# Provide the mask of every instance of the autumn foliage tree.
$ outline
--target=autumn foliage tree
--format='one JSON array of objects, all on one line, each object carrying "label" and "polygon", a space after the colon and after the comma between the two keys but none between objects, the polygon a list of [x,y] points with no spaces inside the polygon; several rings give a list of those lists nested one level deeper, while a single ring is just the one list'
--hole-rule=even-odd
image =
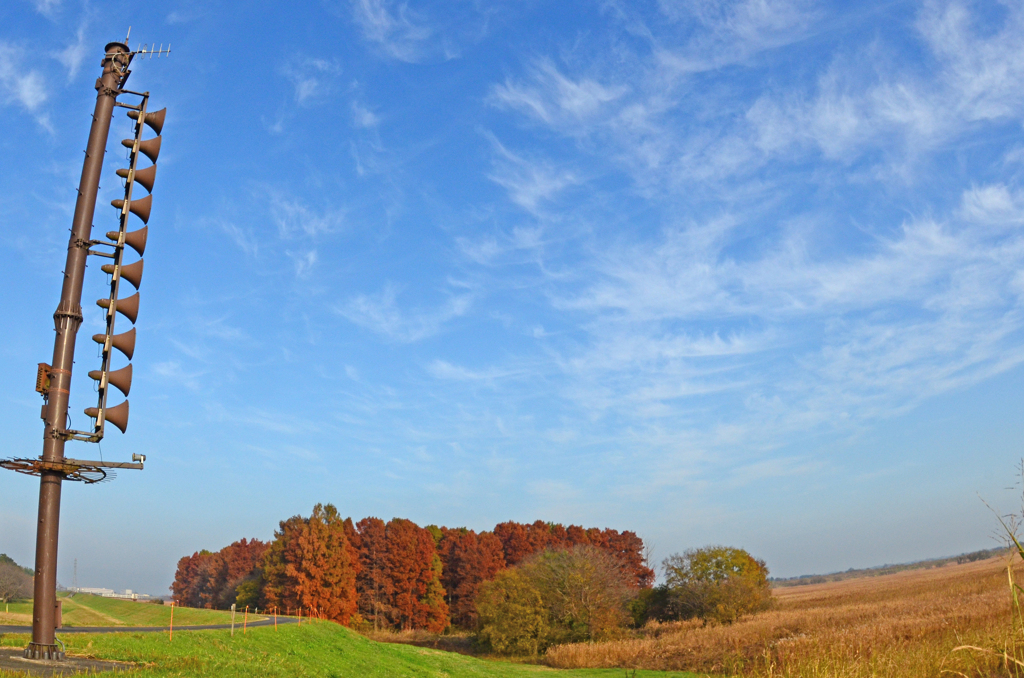
[{"label": "autumn foliage tree", "polygon": [[477,623],[477,612],[475,603],[481,584],[491,580],[506,567],[501,541],[492,533],[484,532],[479,534],[465,528],[442,529],[442,536],[437,548],[443,565],[442,583],[447,593],[452,623],[463,628],[474,628]]},{"label": "autumn foliage tree", "polygon": [[584,528],[576,525],[564,526],[560,524],[537,521],[531,524],[523,524],[509,521],[495,526],[494,535],[501,541],[506,565],[512,566],[539,552],[549,549],[565,549],[577,546],[593,546],[607,551],[615,556],[632,586],[636,588],[649,588],[654,581],[654,571],[646,565],[643,541],[632,531],[619,532],[613,529]]},{"label": "autumn foliage tree", "polygon": [[309,518],[296,516],[281,522],[263,562],[263,596],[267,605],[280,609],[301,608],[312,610],[318,615],[347,625],[356,610],[356,575],[358,563],[354,562],[346,534],[345,523],[334,506],[317,504]]},{"label": "autumn foliage tree", "polygon": [[392,612],[391,601],[394,587],[387,575],[387,566],[386,557],[387,551],[386,526],[383,520],[375,517],[369,517],[361,520],[355,524],[356,543],[360,565],[357,577],[357,591],[358,609],[363,618],[372,623],[375,629],[385,628],[389,626]]},{"label": "autumn foliage tree", "polygon": [[731,624],[743,615],[768,609],[773,602],[768,576],[768,568],[763,560],[756,559],[743,549],[720,546],[710,546],[672,555],[664,561],[666,604],[663,617],[682,619],[694,618]]},{"label": "autumn foliage tree", "polygon": [[478,627],[478,601],[482,587],[507,569],[540,553],[571,550],[581,547],[595,548],[622,575],[616,579],[632,589],[649,587],[654,575],[644,561],[643,542],[635,533],[537,521],[530,523],[504,522],[488,533],[462,528],[420,527],[407,519],[395,518],[388,522],[372,516],[354,523],[350,518],[343,519],[332,505],[317,505],[308,519],[297,515],[281,522],[272,543],[243,539],[216,552],[200,551],[180,559],[172,588],[177,603],[191,606],[226,608],[232,604],[275,607],[282,611],[304,608],[346,624],[371,624],[376,629],[427,629],[440,632],[451,623],[469,629]]},{"label": "autumn foliage tree", "polygon": [[32,590],[33,578],[29,569],[18,566],[13,559],[4,554],[0,554],[0,602],[6,603],[10,601],[31,596]]},{"label": "autumn foliage tree", "polygon": [[448,625],[448,608],[444,598],[444,590],[441,584],[442,565],[436,551],[434,540],[430,532],[405,519],[394,518],[385,527],[385,538],[386,552],[384,556],[385,574],[391,593],[390,607],[392,624],[401,629],[423,628],[439,632]]},{"label": "autumn foliage tree", "polygon": [[216,552],[202,550],[179,560],[175,579],[171,588],[174,598],[179,604],[192,607],[225,608],[236,602],[239,586],[258,577],[260,564],[268,545],[260,540],[241,539]]},{"label": "autumn foliage tree", "polygon": [[497,652],[507,654],[536,654],[551,644],[598,640],[606,637],[627,621],[627,604],[636,593],[617,559],[606,550],[591,545],[578,545],[570,548],[555,548],[534,554],[481,587],[477,604],[480,617],[480,639]]}]

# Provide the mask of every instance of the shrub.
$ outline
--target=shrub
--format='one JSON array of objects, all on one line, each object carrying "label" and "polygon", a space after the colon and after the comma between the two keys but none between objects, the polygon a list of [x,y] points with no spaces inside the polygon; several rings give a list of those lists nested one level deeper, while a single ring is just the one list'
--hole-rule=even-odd
[{"label": "shrub", "polygon": [[720,546],[711,546],[688,550],[681,554],[675,554],[666,559],[663,564],[666,582],[667,598],[663,618],[676,619],[700,618],[705,622],[712,621],[730,624],[743,615],[768,609],[772,602],[770,586],[767,578],[768,570],[763,560],[754,559],[746,550]]}]

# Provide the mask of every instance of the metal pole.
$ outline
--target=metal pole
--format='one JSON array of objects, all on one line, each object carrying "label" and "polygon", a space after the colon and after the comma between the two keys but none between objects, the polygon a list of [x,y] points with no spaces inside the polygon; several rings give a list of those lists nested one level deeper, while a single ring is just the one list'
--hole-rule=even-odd
[{"label": "metal pole", "polygon": [[[48,394],[42,458],[45,462],[63,460],[71,376],[77,332],[82,322],[81,297],[97,194],[115,99],[126,75],[130,58],[127,45],[115,42],[107,45],[102,63],[103,73],[96,86],[98,92],[73,219],[60,301],[54,316],[56,334]],[[63,659],[63,654],[54,643],[56,618],[56,577],[61,490],[63,474],[46,470],[41,474],[35,564],[32,640],[23,655],[31,659]]]}]

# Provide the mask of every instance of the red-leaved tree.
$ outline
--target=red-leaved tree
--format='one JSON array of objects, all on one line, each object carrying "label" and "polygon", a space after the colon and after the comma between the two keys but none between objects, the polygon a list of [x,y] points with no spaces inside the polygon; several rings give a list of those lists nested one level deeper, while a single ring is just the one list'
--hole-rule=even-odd
[{"label": "red-leaved tree", "polygon": [[280,609],[301,608],[346,625],[356,611],[356,567],[352,561],[344,523],[334,506],[317,504],[308,520],[298,515],[282,522],[264,559],[263,578],[264,582],[263,595],[266,604]]},{"label": "red-leaved tree", "polygon": [[430,532],[405,519],[394,518],[385,527],[386,552],[384,557],[385,575],[391,590],[391,620],[393,625],[402,629],[424,628],[438,633],[448,625],[448,607],[444,599],[444,590],[441,584],[442,565],[436,551],[434,540]]},{"label": "red-leaved tree", "polygon": [[452,623],[464,628],[475,628],[477,621],[476,599],[481,584],[494,578],[506,566],[501,542],[494,534],[487,532],[478,534],[465,528],[443,529],[443,536],[437,547],[443,566],[442,583],[447,593]]}]

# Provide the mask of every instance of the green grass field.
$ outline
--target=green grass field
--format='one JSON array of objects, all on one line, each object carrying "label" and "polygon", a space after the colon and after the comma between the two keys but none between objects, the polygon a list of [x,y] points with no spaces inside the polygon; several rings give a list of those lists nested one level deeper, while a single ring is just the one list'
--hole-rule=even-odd
[{"label": "green grass field", "polygon": [[[63,622],[65,626],[167,626],[170,622],[171,606],[136,602],[83,594],[77,594],[72,597],[60,595],[63,605]],[[174,623],[177,626],[231,623],[231,612],[223,611],[174,607]],[[23,625],[31,624],[32,602],[9,603],[9,614],[6,606],[0,607],[0,624]],[[258,617],[250,612],[249,621],[265,619],[262,615]],[[238,624],[242,624],[242,612],[235,617]]]},{"label": "green grass field", "polygon": [[[140,668],[118,676],[155,676],[340,677],[392,677],[397,676],[461,678],[524,678],[538,676],[557,678],[633,678],[634,672],[621,670],[557,670],[539,666],[493,661],[405,645],[377,643],[329,621],[309,624],[251,629],[244,635],[238,630],[232,638],[229,631],[175,632],[172,642],[165,633],[67,634],[60,636],[70,654],[141,664]],[[634,678],[696,678],[696,673],[637,671]],[[28,635],[0,635],[0,645],[19,647],[27,645]],[[0,677],[10,678],[20,674],[0,672]]]}]

